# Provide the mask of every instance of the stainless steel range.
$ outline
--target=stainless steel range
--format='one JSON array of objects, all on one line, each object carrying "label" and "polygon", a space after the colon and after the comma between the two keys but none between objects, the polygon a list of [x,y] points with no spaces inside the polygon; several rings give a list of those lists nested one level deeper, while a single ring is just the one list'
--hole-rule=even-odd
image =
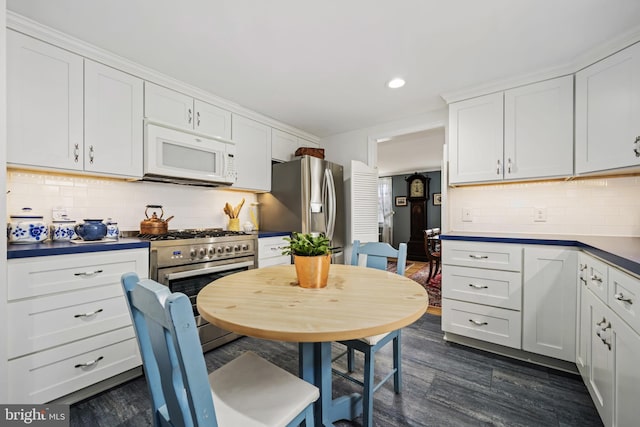
[{"label": "stainless steel range", "polygon": [[227,275],[257,267],[257,235],[242,232],[224,231],[220,229],[171,230],[167,234],[155,235],[138,235],[140,239],[150,240],[150,278],[169,287],[172,292],[181,292],[190,297],[203,351],[208,351],[235,339],[241,336],[211,325],[198,314],[196,306],[196,298],[199,291],[205,286],[215,280]]}]

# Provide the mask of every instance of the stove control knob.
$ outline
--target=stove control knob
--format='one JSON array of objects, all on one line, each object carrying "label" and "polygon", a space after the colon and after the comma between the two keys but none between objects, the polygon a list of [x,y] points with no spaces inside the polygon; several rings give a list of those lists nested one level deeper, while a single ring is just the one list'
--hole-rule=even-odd
[{"label": "stove control knob", "polygon": [[218,246],[216,250],[218,254],[222,254],[224,252],[224,248],[220,246],[219,248]]},{"label": "stove control knob", "polygon": [[232,252],[232,248],[228,246],[225,247],[225,252],[229,253]]},{"label": "stove control knob", "polygon": [[199,253],[199,255],[201,258],[205,256],[206,254],[206,250],[204,248],[200,248]]},{"label": "stove control knob", "polygon": [[237,245],[236,244],[233,248],[234,251],[239,251],[240,249],[241,248]]},{"label": "stove control knob", "polygon": [[246,244],[243,244],[241,249],[244,251],[248,250],[249,248],[250,247]]},{"label": "stove control knob", "polygon": [[195,258],[196,256],[196,251],[195,249],[191,249],[190,252],[190,256],[191,258]]},{"label": "stove control knob", "polygon": [[213,256],[215,252],[213,247],[210,247],[208,250],[209,255],[212,256]]}]

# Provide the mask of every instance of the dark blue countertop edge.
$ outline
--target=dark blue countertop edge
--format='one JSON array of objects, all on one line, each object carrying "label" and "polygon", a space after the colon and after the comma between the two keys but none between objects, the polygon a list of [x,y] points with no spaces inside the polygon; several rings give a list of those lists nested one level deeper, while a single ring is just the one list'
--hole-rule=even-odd
[{"label": "dark blue countertop edge", "polygon": [[33,257],[85,253],[142,248],[149,249],[149,242],[135,239],[120,239],[122,240],[105,243],[97,243],[93,244],[87,243],[55,242],[48,242],[29,244],[9,244],[7,250],[7,259],[13,259]]},{"label": "dark blue countertop edge", "polygon": [[595,236],[545,236],[507,235],[503,233],[462,233],[450,232],[440,235],[441,240],[473,241],[481,242],[542,245],[576,247],[584,250],[598,257],[630,272],[640,276],[640,237],[617,237]]},{"label": "dark blue countertop edge", "polygon": [[274,237],[281,236],[290,236],[292,232],[263,231],[258,231],[258,238]]}]

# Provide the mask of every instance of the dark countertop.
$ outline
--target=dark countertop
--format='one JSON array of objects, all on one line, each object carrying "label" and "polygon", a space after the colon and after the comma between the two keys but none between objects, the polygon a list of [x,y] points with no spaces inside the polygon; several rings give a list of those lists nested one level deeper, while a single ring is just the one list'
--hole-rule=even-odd
[{"label": "dark countertop", "polygon": [[490,232],[452,232],[445,233],[440,236],[441,240],[455,240],[503,243],[548,245],[565,246],[573,246],[583,249],[596,256],[640,276],[640,237],[597,236],[575,235],[525,234]]},{"label": "dark countertop", "polygon": [[149,242],[133,238],[122,238],[118,240],[106,242],[86,242],[80,243],[53,241],[46,241],[41,243],[19,244],[8,244],[7,251],[7,258],[9,259],[67,254],[86,253],[117,250],[141,248],[149,249]]},{"label": "dark countertop", "polygon": [[274,237],[279,236],[290,236],[292,232],[287,232],[267,231],[258,231],[258,238]]}]

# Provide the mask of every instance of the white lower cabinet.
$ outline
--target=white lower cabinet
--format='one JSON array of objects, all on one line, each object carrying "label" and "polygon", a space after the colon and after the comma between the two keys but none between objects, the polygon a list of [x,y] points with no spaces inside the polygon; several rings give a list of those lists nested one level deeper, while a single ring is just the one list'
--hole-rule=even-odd
[{"label": "white lower cabinet", "polygon": [[270,237],[258,238],[258,268],[271,266],[274,265],[287,265],[291,264],[291,256],[282,254],[283,250],[289,246],[289,243],[284,238],[289,236],[274,236]]},{"label": "white lower cabinet", "polygon": [[442,329],[446,332],[518,349],[521,347],[522,270],[522,256],[523,250],[521,245],[455,241],[442,241],[442,248]]},{"label": "white lower cabinet", "polygon": [[522,339],[522,349],[531,352],[571,362],[575,361],[576,353],[575,349],[576,333],[575,325],[576,311],[576,287],[575,274],[577,262],[577,254],[575,250],[563,248],[543,247],[525,247],[524,251],[522,324],[523,328]]},{"label": "white lower cabinet", "polygon": [[135,272],[142,278],[148,277],[148,249],[127,249],[111,251],[14,259],[8,260],[7,347],[9,370],[9,397],[11,403],[47,403],[142,365],[129,313],[120,282],[120,276],[126,272]]},{"label": "white lower cabinet", "polygon": [[578,273],[587,273],[597,266],[599,272],[603,264],[606,270],[602,273],[609,279],[602,282],[609,291],[608,298],[603,299],[596,288],[590,287],[588,283],[589,276],[580,274],[579,303],[577,361],[580,372],[603,422],[606,427],[617,427],[636,426],[640,417],[640,371],[637,366],[640,355],[640,320],[636,315],[636,296],[640,291],[640,280],[627,274],[616,268],[586,254],[581,254]]},{"label": "white lower cabinet", "polygon": [[443,279],[442,284],[442,328],[446,332],[573,363],[575,359],[576,277],[577,252],[571,248],[497,243],[454,241],[444,240],[442,244]]}]

